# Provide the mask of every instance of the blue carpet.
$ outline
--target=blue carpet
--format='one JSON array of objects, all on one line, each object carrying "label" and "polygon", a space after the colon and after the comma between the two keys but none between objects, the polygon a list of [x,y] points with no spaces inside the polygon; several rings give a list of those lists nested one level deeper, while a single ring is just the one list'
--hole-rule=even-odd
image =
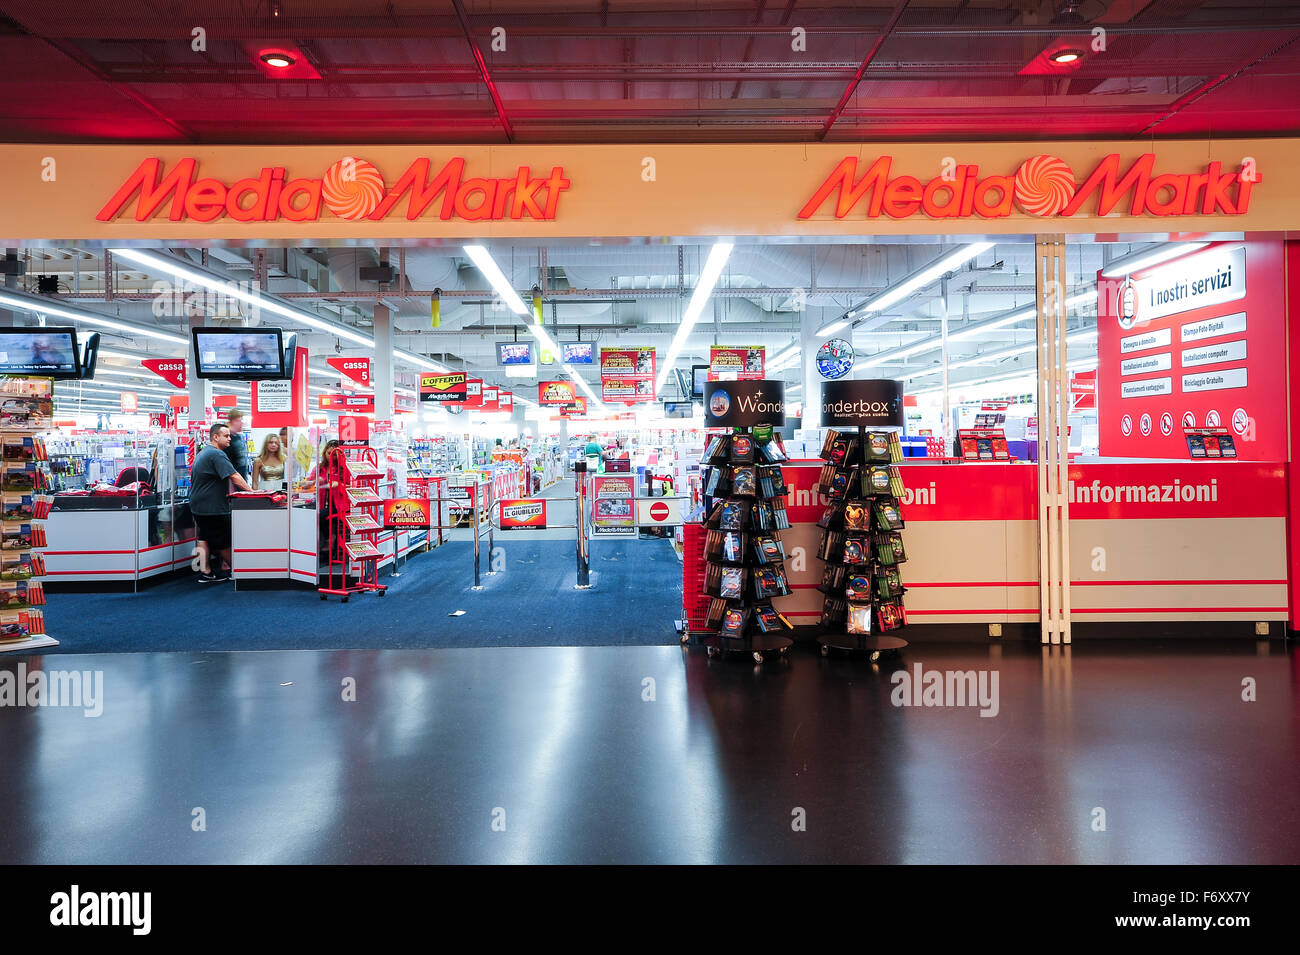
[{"label": "blue carpet", "polygon": [[199,584],[190,576],[145,587],[140,593],[49,593],[46,609],[47,630],[61,646],[35,653],[314,649],[576,646],[677,644],[673,621],[681,617],[681,564],[667,540],[598,541],[591,546],[592,589],[575,591],[576,567],[573,542],[528,540],[522,533],[497,539],[496,574],[488,575],[493,563],[485,538],[481,544],[482,590],[472,591],[472,542],[454,542],[410,559],[397,578],[380,578],[391,587],[387,595],[357,594],[345,605],[335,596],[323,602],[312,589],[234,590],[231,584]]}]

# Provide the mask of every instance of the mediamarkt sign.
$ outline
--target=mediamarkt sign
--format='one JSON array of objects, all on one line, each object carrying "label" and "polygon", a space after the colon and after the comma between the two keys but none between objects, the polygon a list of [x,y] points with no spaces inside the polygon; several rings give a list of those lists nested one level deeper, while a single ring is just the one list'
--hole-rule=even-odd
[{"label": "mediamarkt sign", "polygon": [[1155,173],[1156,154],[1147,153],[1122,170],[1120,154],[1109,154],[1079,185],[1071,167],[1058,157],[1042,155],[1026,160],[1013,175],[981,175],[979,165],[956,165],[946,174],[924,182],[913,176],[892,176],[892,156],[881,156],[858,178],[858,157],[844,158],[797,215],[801,219],[810,219],[835,195],[834,216],[841,219],[864,206],[866,217],[906,218],[920,211],[932,218],[1007,217],[1018,207],[1023,213],[1043,217],[1072,217],[1095,197],[1095,215],[1106,216],[1117,210],[1128,215],[1240,215],[1248,212],[1252,187],[1263,179],[1249,159],[1239,170],[1225,172],[1220,162],[1211,162],[1202,173]]},{"label": "mediamarkt sign", "polygon": [[197,178],[198,160],[184,157],[168,171],[157,157],[144,160],[96,215],[99,221],[111,221],[134,203],[134,218],[140,222],[152,218],[166,203],[169,220],[209,222],[226,215],[239,222],[318,221],[323,208],[339,218],[354,220],[382,220],[408,196],[403,212],[408,220],[420,219],[440,195],[438,214],[441,219],[488,220],[555,219],[561,192],[571,187],[562,166],[554,166],[548,178],[533,177],[529,166],[519,166],[514,176],[502,178],[465,178],[466,159],[453,157],[431,176],[431,159],[421,157],[410,164],[390,189],[375,164],[346,156],[329,167],[320,178],[288,178],[285,166],[264,167],[257,178],[243,178],[229,185],[215,178]]}]

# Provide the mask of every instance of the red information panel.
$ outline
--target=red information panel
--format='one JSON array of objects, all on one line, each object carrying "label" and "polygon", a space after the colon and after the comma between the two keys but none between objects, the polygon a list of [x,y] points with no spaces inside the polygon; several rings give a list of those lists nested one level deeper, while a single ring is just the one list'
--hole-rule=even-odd
[{"label": "red information panel", "polygon": [[1242,460],[1286,461],[1285,370],[1282,247],[1277,241],[1221,242],[1191,254],[1136,272],[1124,279],[1098,278],[1098,406],[1101,456],[1185,459],[1184,428],[1224,426],[1233,430]]},{"label": "red information panel", "polygon": [[321,410],[330,410],[345,411],[351,413],[373,413],[375,408],[373,395],[352,395],[339,394],[335,395],[318,395],[318,405]]},{"label": "red information panel", "polygon": [[371,359],[365,358],[351,358],[329,357],[326,362],[331,366],[354,381],[367,386],[371,385]]},{"label": "red information panel", "polygon": [[601,370],[602,400],[627,403],[650,402],[655,401],[656,352],[653,347],[628,349],[617,349],[601,348]]},{"label": "red information panel", "polygon": [[143,359],[141,362],[142,366],[160,376],[175,387],[183,389],[187,387],[186,372],[186,363],[184,359]]},{"label": "red information panel", "polygon": [[485,412],[496,412],[500,410],[499,403],[500,390],[498,386],[483,385],[481,393],[481,410]]},{"label": "red information panel", "polygon": [[546,500],[512,499],[501,500],[500,509],[500,526],[502,530],[517,529],[546,529]]},{"label": "red information panel", "polygon": [[588,410],[587,399],[582,396],[578,396],[571,404],[560,407],[559,411],[560,417],[571,418],[586,415]]},{"label": "red information panel", "polygon": [[390,499],[382,502],[382,522],[384,527],[400,529],[414,528],[423,529],[431,525],[430,504],[427,499],[403,498],[405,499]]},{"label": "red information panel", "polygon": [[299,347],[296,351],[293,377],[291,381],[255,381],[252,385],[252,416],[251,425],[258,428],[307,427],[308,403],[308,349]]},{"label": "red information panel", "polygon": [[709,380],[760,380],[764,378],[765,348],[761,346],[711,346],[710,354]]},{"label": "red information panel", "polygon": [[466,397],[464,403],[464,407],[468,410],[480,410],[483,406],[483,379],[467,379],[465,384],[466,390]]}]

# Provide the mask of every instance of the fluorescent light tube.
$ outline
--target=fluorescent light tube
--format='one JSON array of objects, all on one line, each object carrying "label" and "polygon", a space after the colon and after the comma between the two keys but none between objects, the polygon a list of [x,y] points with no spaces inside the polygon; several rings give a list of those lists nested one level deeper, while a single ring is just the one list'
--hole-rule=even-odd
[{"label": "fluorescent light tube", "polygon": [[716,242],[711,249],[683,316],[682,321],[671,343],[666,357],[660,370],[656,385],[656,392],[661,391],[674,363],[684,347],[686,340],[699,318],[709,299],[734,246],[729,242]]},{"label": "fluorescent light tube", "polygon": [[1122,277],[1134,272],[1181,256],[1208,246],[1210,242],[1190,242],[1188,243],[1166,243],[1156,244],[1130,253],[1114,261],[1102,271],[1102,276],[1108,278]]},{"label": "fluorescent light tube", "polygon": [[919,271],[906,278],[893,288],[883,292],[862,306],[862,310],[868,312],[878,312],[890,307],[929,285],[960,265],[993,247],[993,242],[976,242],[950,251]]},{"label": "fluorescent light tube", "polygon": [[464,250],[474,264],[487,279],[506,305],[517,315],[528,315],[529,311],[522,299],[510,284],[486,247],[479,245],[465,245]]},{"label": "fluorescent light tube", "polygon": [[63,318],[92,325],[96,325],[134,335],[141,335],[178,344],[188,344],[188,339],[178,334],[161,329],[123,321],[85,309],[70,307],[21,292],[0,291],[0,306],[34,313]]}]

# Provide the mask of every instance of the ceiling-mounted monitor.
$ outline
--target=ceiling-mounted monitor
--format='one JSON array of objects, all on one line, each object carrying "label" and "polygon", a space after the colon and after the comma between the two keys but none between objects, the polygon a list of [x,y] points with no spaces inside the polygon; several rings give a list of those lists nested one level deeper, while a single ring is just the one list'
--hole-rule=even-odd
[{"label": "ceiling-mounted monitor", "polygon": [[287,374],[282,329],[263,327],[251,328],[225,328],[201,327],[192,329],[195,374],[198,378],[214,380],[260,380],[291,378],[291,368]]},{"label": "ceiling-mounted monitor", "polygon": [[532,342],[514,342],[497,342],[497,353],[498,365],[505,366],[524,366],[534,364]]},{"label": "ceiling-mounted monitor", "polygon": [[708,379],[709,365],[706,364],[692,365],[692,388],[691,397],[697,399],[702,400],[704,395],[704,385]]},{"label": "ceiling-mounted monitor", "polygon": [[100,333],[94,332],[88,338],[83,353],[78,377],[85,380],[92,380],[94,377],[101,338]]},{"label": "ceiling-mounted monitor", "polygon": [[74,379],[80,376],[79,352],[75,327],[0,328],[0,375],[48,377],[62,379]]},{"label": "ceiling-mounted monitor", "polygon": [[565,364],[594,364],[594,342],[561,342],[561,361]]}]

